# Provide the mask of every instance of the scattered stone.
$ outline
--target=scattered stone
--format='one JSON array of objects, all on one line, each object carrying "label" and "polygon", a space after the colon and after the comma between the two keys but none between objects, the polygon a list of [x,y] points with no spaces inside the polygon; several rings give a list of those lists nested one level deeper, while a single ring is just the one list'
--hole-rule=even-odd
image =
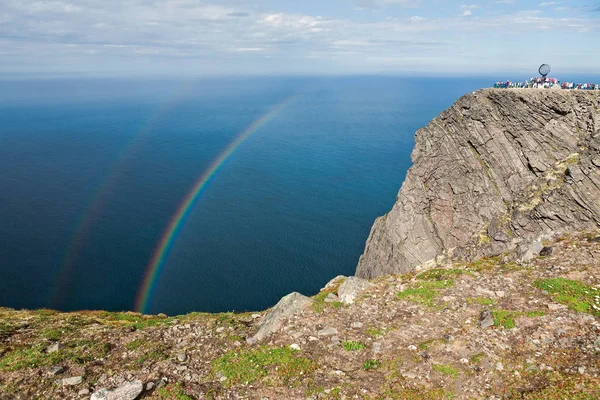
[{"label": "scattered stone", "polygon": [[539,253],[540,256],[549,256],[553,254],[554,250],[554,248],[549,246],[546,246],[542,248]]},{"label": "scattered stone", "polygon": [[496,295],[496,293],[494,291],[479,287],[478,287],[475,289],[478,294],[488,297],[495,297]]},{"label": "scattered stone", "polygon": [[78,396],[82,397],[85,396],[89,395],[90,391],[88,388],[83,388],[85,389],[81,389],[78,393]]},{"label": "scattered stone", "polygon": [[167,315],[163,313],[159,313],[157,316],[160,318],[167,318]]},{"label": "scattered stone", "polygon": [[585,373],[585,369],[587,369],[583,366],[579,367],[578,370],[579,374],[583,374]]},{"label": "scattered stone", "polygon": [[546,305],[550,310],[554,311],[568,309],[568,306],[560,304],[552,303],[550,303]]},{"label": "scattered stone", "polygon": [[331,303],[339,301],[339,300],[338,296],[330,292],[324,301],[324,302],[329,303]]},{"label": "scattered stone", "polygon": [[300,346],[298,344],[294,343],[295,344],[291,344],[290,347],[290,348],[294,350],[299,351],[301,350]]},{"label": "scattered stone", "polygon": [[49,369],[48,374],[51,376],[55,376],[60,374],[65,371],[65,367],[63,366],[54,366]]},{"label": "scattered stone", "polygon": [[462,364],[468,364],[469,362],[470,361],[466,358],[461,358],[460,361]]},{"label": "scattered stone", "polygon": [[177,355],[177,359],[179,362],[183,362],[187,361],[188,358],[186,354],[184,353],[180,353],[178,354]]},{"label": "scattered stone", "polygon": [[284,297],[274,306],[260,323],[258,332],[252,337],[247,339],[248,344],[253,344],[264,339],[266,336],[279,330],[282,326],[284,319],[296,314],[309,307],[312,302],[311,299],[296,292],[294,292]]},{"label": "scattered stone", "polygon": [[224,332],[225,328],[223,327],[218,327],[216,330],[217,333],[220,333]]},{"label": "scattered stone", "polygon": [[487,309],[480,314],[478,325],[481,329],[485,329],[494,325],[494,320],[491,312]]},{"label": "scattered stone", "polygon": [[500,362],[499,361],[496,365],[496,370],[501,371],[504,369],[503,364]]},{"label": "scattered stone", "polygon": [[331,336],[336,335],[338,334],[338,330],[336,328],[328,327],[330,328],[325,328],[317,332],[317,335],[320,336]]},{"label": "scattered stone", "polygon": [[64,386],[73,386],[81,384],[83,381],[83,377],[81,376],[77,376],[73,377],[65,378],[61,380],[61,384]]},{"label": "scattered stone", "polygon": [[408,379],[416,379],[417,377],[418,376],[414,373],[410,372],[405,372],[401,374],[403,375],[402,376]]},{"label": "scattered stone", "polygon": [[501,298],[505,297],[506,293],[505,295],[505,291],[497,291],[495,292],[496,296]]},{"label": "scattered stone", "polygon": [[47,353],[53,353],[59,351],[61,347],[59,343],[54,343],[53,345],[49,346],[46,350]]},{"label": "scattered stone", "polygon": [[351,325],[351,327],[357,329],[362,328],[363,324],[360,322],[353,322]]},{"label": "scattered stone", "polygon": [[152,390],[155,386],[154,382],[148,382],[146,385],[146,391],[148,391]]},{"label": "scattered stone", "polygon": [[338,295],[341,301],[346,304],[350,304],[354,303],[359,293],[373,286],[369,281],[361,278],[355,277],[349,277],[341,284],[338,290]]},{"label": "scattered stone", "polygon": [[132,382],[128,382],[124,384],[113,390],[109,390],[104,388],[99,390],[92,395],[90,400],[134,400],[142,393],[143,389],[143,385],[141,381],[136,381]]},{"label": "scattered stone", "polygon": [[408,348],[408,350],[412,351],[416,351],[417,349],[417,347],[413,345],[409,345]]}]

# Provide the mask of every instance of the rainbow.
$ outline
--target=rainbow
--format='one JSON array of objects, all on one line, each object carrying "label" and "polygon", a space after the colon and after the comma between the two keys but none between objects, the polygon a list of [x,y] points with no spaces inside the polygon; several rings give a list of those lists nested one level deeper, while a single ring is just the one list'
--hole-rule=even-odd
[{"label": "rainbow", "polygon": [[158,279],[161,274],[167,256],[185,220],[190,213],[194,205],[210,181],[217,173],[227,160],[249,137],[274,118],[295,99],[295,95],[273,107],[265,114],[257,119],[237,136],[234,141],[229,144],[203,173],[183,200],[166,228],[146,270],[144,279],[136,298],[134,309],[141,313],[147,313],[149,303],[155,290]]},{"label": "rainbow", "polygon": [[190,91],[190,86],[181,84],[175,91],[173,96],[156,110],[140,127],[132,139],[125,147],[97,191],[93,195],[89,204],[78,221],[65,255],[63,264],[57,274],[49,299],[49,305],[59,308],[62,295],[70,283],[79,251],[88,238],[96,221],[100,218],[102,211],[108,200],[119,177],[123,175],[127,164],[154,129],[155,125],[161,121],[180,101]]}]

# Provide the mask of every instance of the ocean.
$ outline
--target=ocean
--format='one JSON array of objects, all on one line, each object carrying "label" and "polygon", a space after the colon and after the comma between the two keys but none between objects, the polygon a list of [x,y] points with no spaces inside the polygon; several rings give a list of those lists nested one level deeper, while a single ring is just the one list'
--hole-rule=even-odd
[{"label": "ocean", "polygon": [[346,77],[275,77],[153,80],[131,79],[0,79],[0,306],[15,308],[134,310],[173,315],[196,311],[218,312],[260,310],[271,306],[293,290],[312,296],[336,275],[352,275],[375,218],[390,210],[410,164],[414,133],[463,94],[495,83],[495,78],[416,78],[373,76]]}]

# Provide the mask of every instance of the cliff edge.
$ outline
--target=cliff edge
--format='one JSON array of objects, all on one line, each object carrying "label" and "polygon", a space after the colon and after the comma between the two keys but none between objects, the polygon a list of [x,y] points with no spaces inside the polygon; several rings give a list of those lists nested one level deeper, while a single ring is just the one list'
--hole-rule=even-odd
[{"label": "cliff edge", "polygon": [[391,211],[376,220],[357,268],[357,276],[371,278],[387,274],[403,273],[443,255],[467,260],[523,249],[546,234],[594,229],[600,225],[600,93],[590,91],[485,89],[466,95],[416,133],[411,167]]}]

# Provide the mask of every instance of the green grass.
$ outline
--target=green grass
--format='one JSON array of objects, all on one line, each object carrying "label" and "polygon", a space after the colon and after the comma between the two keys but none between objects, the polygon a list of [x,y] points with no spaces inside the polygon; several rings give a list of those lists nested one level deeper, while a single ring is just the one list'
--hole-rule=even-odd
[{"label": "green grass", "polygon": [[428,350],[433,346],[437,345],[438,344],[446,344],[447,342],[443,339],[432,339],[419,343],[418,348],[422,350]]},{"label": "green grass", "polygon": [[501,326],[507,329],[513,329],[516,325],[515,320],[522,316],[526,316],[530,318],[540,317],[545,315],[545,313],[541,311],[532,311],[524,312],[504,310],[496,310],[492,312],[494,320],[494,325],[499,327]]},{"label": "green grass", "polygon": [[476,364],[480,363],[485,358],[485,354],[483,353],[479,353],[470,357],[470,362]]},{"label": "green grass", "polygon": [[164,387],[157,390],[156,393],[159,400],[193,400],[194,398],[187,395],[185,386],[180,382],[174,384],[170,384]]},{"label": "green grass", "polygon": [[16,332],[16,328],[12,325],[4,322],[0,322],[0,339],[7,338]]},{"label": "green grass", "polygon": [[495,304],[495,300],[483,297],[473,297],[471,298],[467,298],[466,300],[468,304],[490,305],[491,305]]},{"label": "green grass", "polygon": [[342,344],[344,349],[348,351],[357,351],[365,349],[365,345],[359,341],[344,341]]},{"label": "green grass", "polygon": [[379,329],[372,327],[370,327],[366,329],[365,333],[370,336],[375,337],[383,335],[383,329]]},{"label": "green grass", "polygon": [[381,365],[381,361],[374,359],[370,359],[372,360],[368,360],[363,363],[363,369],[366,370],[370,370],[379,368]]},{"label": "green grass", "polygon": [[43,337],[50,340],[58,340],[63,336],[63,332],[61,330],[57,329],[47,329],[42,332],[42,337]]},{"label": "green grass", "polygon": [[587,377],[560,374],[556,372],[524,372],[520,380],[514,382],[508,389],[508,394],[503,398],[514,400],[562,400],[566,399],[573,400],[597,400],[600,392],[600,380]]},{"label": "green grass", "polygon": [[325,302],[329,294],[337,294],[339,287],[346,279],[340,279],[336,284],[322,291],[316,295],[312,297],[313,301],[312,306],[313,310],[317,313],[321,313],[328,307],[332,307],[337,310],[343,306],[343,302],[330,302],[332,303]]},{"label": "green grass", "polygon": [[434,299],[438,294],[438,290],[441,289],[450,287],[454,284],[453,280],[443,280],[441,281],[427,281],[419,282],[415,287],[407,288],[406,290],[396,293],[397,299],[403,299],[422,304],[429,307],[435,307]]},{"label": "green grass", "polygon": [[155,349],[145,353],[134,361],[134,365],[139,368],[148,362],[155,362],[164,360],[168,359],[168,355],[161,349]]},{"label": "green grass", "polygon": [[126,344],[125,347],[126,349],[131,351],[136,350],[141,347],[144,343],[144,340],[140,339],[136,339]]},{"label": "green grass", "polygon": [[422,273],[417,275],[416,279],[420,280],[431,281],[438,281],[449,280],[457,277],[464,274],[473,275],[473,273],[462,269],[447,269],[437,268]]},{"label": "green grass", "polygon": [[434,364],[432,368],[436,371],[448,376],[455,377],[458,375],[459,371],[457,368],[451,365],[443,364]]},{"label": "green grass", "polygon": [[280,381],[287,386],[299,384],[305,377],[316,369],[316,365],[312,360],[297,356],[296,351],[287,347],[273,348],[262,346],[256,349],[233,350],[222,356],[212,362],[212,369],[215,374],[220,374],[227,378],[223,383],[224,386],[229,387],[239,384],[249,384],[267,376]]},{"label": "green grass", "polygon": [[151,327],[167,324],[171,322],[174,318],[163,318],[154,316],[144,315],[133,313],[111,312],[103,312],[100,316],[104,321],[106,323],[110,323],[127,327],[132,327],[141,330]]},{"label": "green grass", "polygon": [[385,397],[378,397],[377,400],[417,400],[438,400],[453,399],[454,395],[445,391],[444,389],[429,389],[424,387],[418,388],[399,388],[396,386],[389,388],[385,393]]},{"label": "green grass", "polygon": [[28,368],[32,368],[55,365],[64,362],[69,361],[80,364],[84,364],[107,356],[110,352],[110,347],[108,344],[90,340],[78,340],[65,343],[62,348],[55,352],[51,353],[46,353],[47,344],[39,343],[29,346],[20,347],[6,353],[0,360],[0,370],[14,371]]},{"label": "green grass", "polygon": [[[554,300],[562,304],[567,305],[570,309],[578,312],[591,314],[595,316],[600,316],[600,301],[595,303],[594,295],[600,295],[600,290],[594,290],[589,286],[582,282],[560,278],[549,278],[535,281],[532,285],[540,289],[548,291],[552,295]],[[599,309],[593,309],[594,303]]]}]

